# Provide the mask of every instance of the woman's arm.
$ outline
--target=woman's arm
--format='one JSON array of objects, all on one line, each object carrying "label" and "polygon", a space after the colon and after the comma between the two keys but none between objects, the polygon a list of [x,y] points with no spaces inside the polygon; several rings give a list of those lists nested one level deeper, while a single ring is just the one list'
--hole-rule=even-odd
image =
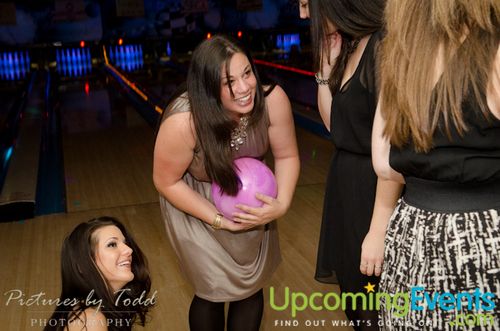
[{"label": "woman's arm", "polygon": [[276,178],[278,185],[278,194],[277,199],[282,203],[285,208],[283,215],[290,206],[293,196],[298,178],[300,169],[300,163],[297,144],[291,105],[287,96],[281,87],[276,86],[267,101],[269,112],[270,123],[269,132],[269,137],[272,153],[274,157]]},{"label": "woman's arm", "polygon": [[246,206],[239,205],[237,206],[248,214],[237,213],[237,220],[255,226],[267,223],[284,215],[290,206],[298,177],[300,168],[300,164],[293,120],[290,103],[285,93],[281,87],[276,86],[266,100],[270,121],[270,125],[268,131],[269,139],[274,160],[275,173],[278,189],[278,194],[276,199],[263,195],[257,195],[257,198],[264,202],[264,206],[257,208],[253,208]]},{"label": "woman's arm", "polygon": [[361,251],[360,268],[360,272],[369,276],[374,275],[379,276],[382,270],[384,250],[384,243],[386,231],[389,221],[398,200],[401,194],[404,185],[398,182],[383,179],[379,177],[377,181],[376,195],[372,217],[369,230],[364,239]]},{"label": "woman's arm", "polygon": [[404,185],[404,179],[402,175],[391,168],[389,162],[390,144],[388,138],[384,136],[383,132],[385,125],[385,121],[382,116],[379,103],[376,110],[372,133],[372,160],[375,171],[378,176],[375,201],[370,228],[363,242],[362,247],[360,270],[363,274],[379,276],[381,272],[383,260],[385,234],[388,223],[393,211],[400,196]]},{"label": "woman's arm", "polygon": [[[190,188],[182,179],[193,159],[195,144],[195,135],[190,112],[182,112],[169,116],[161,125],[157,137],[154,150],[153,171],[153,178],[154,184],[159,193],[167,199],[174,207],[207,223],[212,224],[218,211],[212,203]],[[238,224],[223,218],[221,227],[232,231],[236,231],[244,229],[246,225]]]},{"label": "woman's arm", "polygon": [[372,132],[372,160],[374,169],[379,178],[396,181],[403,184],[405,183],[403,176],[399,173],[392,169],[389,163],[390,145],[388,137],[384,136],[385,121],[382,116],[379,103],[376,110]]}]

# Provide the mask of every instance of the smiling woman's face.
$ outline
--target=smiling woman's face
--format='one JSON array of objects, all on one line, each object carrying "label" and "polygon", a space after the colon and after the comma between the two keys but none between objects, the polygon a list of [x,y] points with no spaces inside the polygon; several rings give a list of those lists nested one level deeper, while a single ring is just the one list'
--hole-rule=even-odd
[{"label": "smiling woman's face", "polygon": [[97,266],[107,282],[115,292],[123,288],[126,284],[134,279],[134,275],[132,271],[132,250],[126,243],[123,235],[119,228],[113,225],[109,225],[98,229],[92,234],[93,239],[92,241],[97,243],[95,249],[95,260]]},{"label": "smiling woman's face", "polygon": [[249,113],[253,110],[256,91],[257,81],[249,61],[246,55],[242,53],[235,53],[229,61],[229,76],[226,72],[226,65],[224,62],[221,69],[221,103],[224,108],[237,118]]}]

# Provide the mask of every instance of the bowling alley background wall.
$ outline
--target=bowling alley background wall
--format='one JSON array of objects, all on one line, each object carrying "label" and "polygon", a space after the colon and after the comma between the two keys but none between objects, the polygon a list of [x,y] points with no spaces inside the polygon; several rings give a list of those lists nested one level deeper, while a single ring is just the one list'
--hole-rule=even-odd
[{"label": "bowling alley background wall", "polygon": [[121,38],[169,38],[179,34],[197,34],[202,35],[208,32],[228,32],[240,30],[297,29],[306,26],[298,17],[297,0],[39,0],[35,1],[23,0],[24,1],[1,2],[0,7],[0,43],[4,45],[21,45],[54,42],[77,42],[81,40],[97,41]]}]

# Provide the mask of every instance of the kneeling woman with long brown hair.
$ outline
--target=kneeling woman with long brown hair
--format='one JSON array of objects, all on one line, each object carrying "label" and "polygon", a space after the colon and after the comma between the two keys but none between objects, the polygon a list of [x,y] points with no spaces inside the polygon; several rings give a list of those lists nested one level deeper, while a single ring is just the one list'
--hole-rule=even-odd
[{"label": "kneeling woman with long brown hair", "polygon": [[64,241],[61,254],[62,292],[56,309],[46,326],[44,331],[61,330],[67,331],[80,330],[92,331],[109,330],[122,331],[131,330],[134,323],[145,324],[148,310],[154,299],[134,300],[138,298],[148,298],[151,284],[146,258],[122,223],[111,217],[101,217],[79,224]]}]

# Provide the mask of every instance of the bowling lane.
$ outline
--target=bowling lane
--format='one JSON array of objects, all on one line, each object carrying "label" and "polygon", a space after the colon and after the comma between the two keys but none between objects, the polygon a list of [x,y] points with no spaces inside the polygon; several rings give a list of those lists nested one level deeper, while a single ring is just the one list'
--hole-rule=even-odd
[{"label": "bowling lane", "polygon": [[15,89],[10,90],[12,91],[6,92],[2,89],[2,93],[0,93],[0,103],[2,106],[0,109],[0,127],[2,131],[6,126],[6,122],[9,112],[11,109],[14,103],[17,99],[19,96],[19,91]]},{"label": "bowling lane", "polygon": [[6,128],[7,124],[6,122],[10,112],[14,107],[16,102],[20,99],[22,95],[27,90],[28,80],[27,78],[25,81],[19,82],[8,82],[2,81],[0,84],[0,131],[2,131]]},{"label": "bowling lane", "polygon": [[187,68],[183,66],[177,66],[173,65],[169,66],[165,65],[154,64],[149,67],[149,69],[132,72],[125,72],[125,76],[139,86],[145,90],[150,98],[151,103],[162,109],[165,108],[170,97],[186,78],[186,72]]},{"label": "bowling lane", "polygon": [[113,80],[100,77],[99,79],[87,82],[82,81],[62,83],[58,89],[61,119],[66,189],[66,203],[68,212],[141,204],[157,201],[158,196],[151,179],[154,132],[128,101],[116,92],[120,89]]}]

